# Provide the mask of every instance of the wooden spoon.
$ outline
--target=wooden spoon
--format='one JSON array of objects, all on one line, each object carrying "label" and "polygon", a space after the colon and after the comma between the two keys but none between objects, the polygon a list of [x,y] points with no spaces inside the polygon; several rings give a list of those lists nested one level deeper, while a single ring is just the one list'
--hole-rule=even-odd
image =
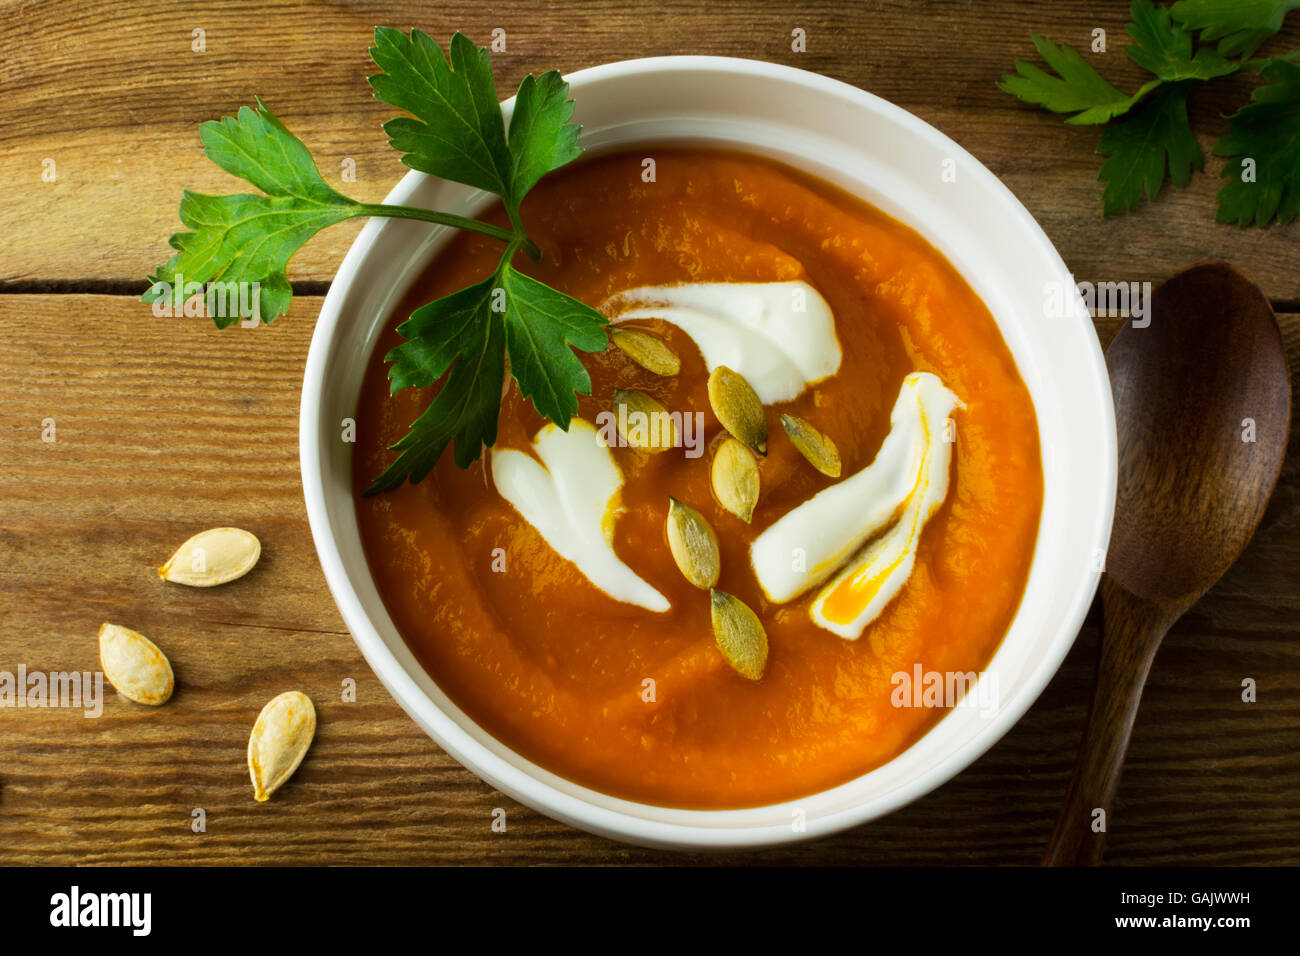
[{"label": "wooden spoon", "polygon": [[1278,478],[1289,434],[1291,399],[1288,366],[1272,306],[1256,286],[1227,264],[1212,262],[1191,267],[1167,280],[1152,295],[1145,328],[1126,321],[1107,348],[1106,359],[1116,406],[1119,462],[1115,518],[1101,588],[1104,624],[1096,686],[1066,799],[1043,859],[1044,865],[1095,865],[1101,861],[1106,833],[1093,830],[1100,809],[1107,823],[1143,687],[1153,659],[1166,632],[1235,562],[1257,527]]}]

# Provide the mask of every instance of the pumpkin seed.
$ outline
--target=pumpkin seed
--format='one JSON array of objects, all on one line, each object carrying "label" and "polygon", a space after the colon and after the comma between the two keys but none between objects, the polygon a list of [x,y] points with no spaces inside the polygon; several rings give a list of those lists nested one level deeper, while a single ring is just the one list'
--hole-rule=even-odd
[{"label": "pumpkin seed", "polygon": [[248,751],[248,763],[256,801],[264,802],[291,777],[302,761],[313,739],[316,727],[316,713],[310,698],[298,691],[289,691],[279,695],[266,704],[259,714],[250,737]]},{"label": "pumpkin seed", "polygon": [[798,451],[820,472],[830,477],[837,478],[841,475],[841,460],[837,447],[831,439],[804,420],[793,416],[782,414],[780,418],[783,427]]},{"label": "pumpkin seed", "polygon": [[724,428],[749,448],[761,455],[767,455],[767,425],[762,403],[751,386],[742,376],[726,366],[718,366],[710,374],[707,385],[710,403],[715,415]]},{"label": "pumpkin seed", "polygon": [[120,694],[137,703],[155,706],[165,703],[173,693],[174,675],[168,658],[152,641],[137,632],[118,625],[104,623],[99,632],[100,662],[105,676]]},{"label": "pumpkin seed", "polygon": [[741,600],[725,592],[711,590],[711,619],[717,646],[731,666],[741,675],[751,680],[759,680],[763,675],[768,653],[768,645],[766,635],[758,616]]},{"label": "pumpkin seed", "polygon": [[747,523],[751,520],[759,496],[760,480],[756,461],[752,453],[736,439],[728,437],[720,444],[715,452],[711,472],[713,490],[719,501],[726,510]]},{"label": "pumpkin seed", "polygon": [[201,532],[188,539],[158,571],[160,577],[168,581],[195,587],[210,587],[232,581],[246,574],[257,562],[260,556],[261,548],[258,538],[249,532],[237,528],[221,527]]},{"label": "pumpkin seed", "polygon": [[667,520],[667,535],[671,553],[678,567],[690,583],[702,589],[711,588],[717,581],[720,571],[720,553],[716,535],[704,517],[694,508],[671,497]]},{"label": "pumpkin seed", "polygon": [[643,331],[631,329],[613,329],[610,334],[612,343],[641,367],[659,376],[676,376],[680,370],[680,360],[676,353],[661,339]]},{"label": "pumpkin seed", "polygon": [[678,441],[676,426],[670,414],[662,404],[646,393],[638,390],[619,390],[614,392],[613,409],[616,416],[618,430],[628,445],[656,453],[675,447]]}]

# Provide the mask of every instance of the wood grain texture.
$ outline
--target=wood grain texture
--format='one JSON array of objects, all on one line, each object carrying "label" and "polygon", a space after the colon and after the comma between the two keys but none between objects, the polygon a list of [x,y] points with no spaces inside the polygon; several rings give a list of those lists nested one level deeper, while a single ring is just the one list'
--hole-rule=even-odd
[{"label": "wood grain texture", "polygon": [[[364,201],[380,200],[404,172],[378,125],[392,113],[372,99],[366,86],[368,41],[375,23],[422,27],[444,42],[455,28],[484,44],[497,27],[507,30],[507,52],[493,58],[499,91],[508,96],[525,73],[554,68],[567,72],[628,57],[689,53],[751,57],[805,68],[877,93],[937,126],[998,174],[1042,224],[1077,277],[1091,281],[1156,281],[1196,259],[1216,257],[1242,264],[1271,299],[1300,303],[1300,226],[1245,230],[1212,223],[1221,161],[1212,157],[1186,190],[1167,192],[1135,213],[1104,221],[1100,214],[1098,128],[1067,127],[1060,118],[1022,104],[994,87],[1017,58],[1032,58],[1031,29],[1087,50],[1094,27],[1108,31],[1108,53],[1094,55],[1102,72],[1125,88],[1136,88],[1139,72],[1123,53],[1128,0],[1040,3],[1033,0],[892,0],[888,3],[821,0],[795,5],[737,0],[662,0],[650,7],[599,0],[492,4],[219,2],[215,3],[7,0],[0,9],[0,278],[29,291],[117,291],[136,287],[167,255],[181,190],[238,191],[239,185],[200,156],[196,124],[234,111],[258,93],[313,150],[328,181]],[[1193,126],[1206,152],[1255,80],[1234,76],[1192,94]],[[290,264],[295,282],[328,282],[360,225],[337,225],[314,239]],[[1300,16],[1292,16],[1275,49],[1300,47]],[[807,31],[807,52],[792,53],[789,35],[796,26]],[[357,182],[340,181],[343,159],[355,159]],[[190,51],[194,29],[205,30],[206,53]],[[55,160],[56,182],[41,180],[44,159]]]},{"label": "wood grain texture", "polygon": [[[1061,670],[1035,706],[991,752],[939,791],[884,819],[808,845],[746,854],[671,854],[627,847],[570,829],[513,803],[464,770],[419,731],[372,676],[336,613],[314,554],[298,482],[296,430],[300,380],[319,297],[300,296],[286,317],[267,329],[215,331],[202,320],[159,321],[127,296],[0,295],[0,624],[0,670],[85,670],[97,667],[96,631],[105,619],[133,627],[155,640],[172,657],[178,689],[167,706],[150,710],[109,695],[101,717],[87,720],[77,711],[0,709],[0,862],[16,864],[543,863],[949,864],[1037,862],[1065,791],[1095,666],[1097,621],[1094,613]],[[1167,636],[1148,681],[1113,816],[1107,859],[1113,864],[1300,864],[1300,634],[1300,461],[1294,439],[1281,484],[1245,557]],[[268,804],[255,804],[243,757],[252,723],[265,700],[292,687],[311,694],[320,718],[317,741],[297,774]],[[191,532],[221,523],[247,527],[264,542],[263,560],[247,577],[220,588],[198,591],[160,583],[154,570]],[[1281,318],[1293,375],[1300,367],[1300,314]],[[1258,680],[1259,702],[1241,703],[1241,680]],[[190,832],[193,809],[206,810],[207,832]],[[492,812],[506,809],[507,832],[492,833]],[[356,680],[357,702],[341,702],[341,684]],[[55,419],[56,442],[41,441],[45,418]],[[1119,322],[1098,324],[1104,340]]]}]

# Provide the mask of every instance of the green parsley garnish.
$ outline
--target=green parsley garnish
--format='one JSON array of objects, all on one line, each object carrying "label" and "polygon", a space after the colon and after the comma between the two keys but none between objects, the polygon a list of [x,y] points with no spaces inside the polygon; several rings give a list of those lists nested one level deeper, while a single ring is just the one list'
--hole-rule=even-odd
[{"label": "green parsley garnish", "polygon": [[1187,29],[1200,31],[1200,41],[1207,42],[1218,41],[1218,51],[1225,56],[1250,56],[1264,42],[1278,32],[1287,13],[1300,7],[1300,0],[1181,0],[1172,7],[1173,17]]},{"label": "green parsley garnish", "polygon": [[[152,277],[143,301],[161,301],[175,284],[256,283],[260,320],[268,324],[288,309],[292,293],[285,269],[291,256],[320,229],[359,216],[410,218],[474,231],[506,243],[497,267],[489,277],[420,308],[397,330],[408,341],[389,352],[391,390],[431,386],[447,376],[433,401],[394,447],[401,455],[373,482],[366,495],[424,479],[453,441],[456,464],[465,468],[495,441],[507,356],[512,377],[540,414],[566,429],[577,408],[577,394],[590,394],[590,377],[572,349],[594,351],[606,348],[605,319],[597,310],[518,271],[511,263],[517,250],[541,258],[520,219],[520,205],[527,192],[546,174],[581,155],[568,85],[556,71],[526,76],[519,86],[508,132],[496,93],[489,53],[458,32],[450,40],[448,57],[426,33],[379,27],[370,53],[380,72],[368,78],[376,98],[407,113],[383,124],[390,143],[409,167],[500,196],[512,228],[505,229],[465,217],[415,207],[360,203],[335,191],[322,178],[308,149],[262,104],[199,126],[206,157],[264,193],[214,196],[185,192],[180,208],[180,220],[190,231],[173,235],[169,242],[177,252]],[[218,326],[231,325],[239,316],[213,315]]]},{"label": "green parsley garnish", "polygon": [[1274,218],[1283,223],[1294,217],[1300,205],[1300,107],[1292,71],[1300,71],[1291,61],[1300,51],[1262,60],[1246,59],[1280,28],[1287,12],[1300,6],[1300,0],[1181,0],[1168,8],[1143,0],[1131,0],[1128,57],[1153,77],[1127,95],[1102,77],[1076,48],[1031,34],[1035,46],[1052,73],[1024,60],[997,85],[1025,102],[1070,115],[1065,122],[1076,125],[1111,124],[1101,137],[1097,152],[1108,157],[1100,169],[1105,217],[1135,208],[1143,198],[1153,200],[1167,179],[1180,188],[1189,181],[1192,170],[1204,168],[1204,157],[1188,122],[1187,97],[1198,84],[1244,70],[1258,70],[1274,84],[1255,91],[1254,102],[1231,117],[1231,131],[1214,145],[1213,154],[1233,158],[1222,174],[1230,181],[1219,191],[1217,221],[1264,226]]},{"label": "green parsley garnish", "polygon": [[1161,187],[1167,172],[1174,185],[1181,188],[1189,179],[1193,168],[1202,170],[1205,158],[1188,124],[1186,101],[1192,83],[1182,82],[1163,87],[1122,122],[1110,126],[1102,136],[1096,152],[1110,157],[1101,168],[1099,180],[1106,184],[1103,193],[1103,211],[1106,216],[1133,208],[1142,196],[1153,199]]},{"label": "green parsley garnish", "polygon": [[1069,44],[1056,45],[1050,40],[1031,33],[1031,37],[1040,55],[1057,76],[1053,76],[1035,65],[1025,61],[1016,61],[1017,74],[1008,75],[998,84],[1000,88],[1026,102],[1060,113],[1075,113],[1065,122],[1080,125],[1100,124],[1126,112],[1149,91],[1159,85],[1159,80],[1150,81],[1132,95],[1126,95],[1107,81]]},{"label": "green parsley garnish", "polygon": [[[1300,211],[1300,66],[1283,59],[1275,59],[1262,69],[1262,76],[1271,82],[1254,90],[1251,103],[1229,117],[1229,131],[1212,148],[1216,156],[1231,157],[1222,174],[1226,182],[1218,194],[1219,206],[1216,216],[1218,222],[1263,226],[1275,217],[1281,223],[1290,222]],[[1255,161],[1252,181],[1243,178],[1243,161],[1249,158]]]}]

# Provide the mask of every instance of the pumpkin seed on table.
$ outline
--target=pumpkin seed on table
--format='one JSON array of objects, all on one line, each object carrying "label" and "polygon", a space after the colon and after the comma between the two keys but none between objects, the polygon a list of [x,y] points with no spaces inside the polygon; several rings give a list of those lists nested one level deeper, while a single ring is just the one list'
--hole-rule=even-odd
[{"label": "pumpkin seed on table", "polygon": [[810,464],[820,472],[832,478],[841,477],[841,459],[835,443],[827,436],[803,419],[793,416],[782,414],[780,418],[782,426],[796,448]]},{"label": "pumpkin seed on table", "polygon": [[694,508],[671,497],[666,527],[670,551],[679,569],[690,583],[702,589],[709,589],[717,582],[720,571],[720,551],[715,533],[701,513]]},{"label": "pumpkin seed on table", "polygon": [[728,436],[718,447],[714,454],[711,472],[712,484],[715,495],[726,510],[748,524],[751,520],[759,496],[760,480],[756,460],[748,448],[734,438]]},{"label": "pumpkin seed on table", "polygon": [[161,705],[171,697],[174,687],[174,674],[168,658],[152,641],[137,632],[118,625],[104,623],[99,632],[100,662],[104,675],[120,694],[137,703],[153,706]]},{"label": "pumpkin seed on table", "polygon": [[764,673],[768,652],[768,645],[765,631],[756,613],[741,600],[725,592],[710,590],[711,620],[717,646],[733,669],[747,679],[758,680]]},{"label": "pumpkin seed on table", "polygon": [[[657,453],[676,447],[678,441],[676,426],[666,408],[653,397],[642,391],[617,389],[614,394],[613,408],[620,433],[630,446]],[[644,422],[644,428],[638,428],[638,422]]]},{"label": "pumpkin seed on table", "polygon": [[713,370],[708,379],[707,386],[710,404],[719,422],[728,432],[753,451],[765,456],[767,452],[767,426],[763,405],[757,394],[743,376],[726,366],[719,365]]},{"label": "pumpkin seed on table", "polygon": [[676,353],[660,338],[643,331],[632,329],[613,329],[610,334],[612,343],[637,364],[648,371],[660,376],[668,377],[677,375],[680,370],[680,360]]},{"label": "pumpkin seed on table", "polygon": [[291,777],[303,760],[314,737],[316,726],[316,713],[310,698],[298,691],[288,691],[279,695],[266,704],[259,714],[250,736],[248,751],[248,763],[256,801],[264,802]]},{"label": "pumpkin seed on table", "polygon": [[200,532],[184,542],[166,563],[158,569],[159,576],[168,581],[195,587],[210,587],[230,582],[246,574],[258,561],[261,550],[260,541],[253,534],[238,528],[222,527]]}]

